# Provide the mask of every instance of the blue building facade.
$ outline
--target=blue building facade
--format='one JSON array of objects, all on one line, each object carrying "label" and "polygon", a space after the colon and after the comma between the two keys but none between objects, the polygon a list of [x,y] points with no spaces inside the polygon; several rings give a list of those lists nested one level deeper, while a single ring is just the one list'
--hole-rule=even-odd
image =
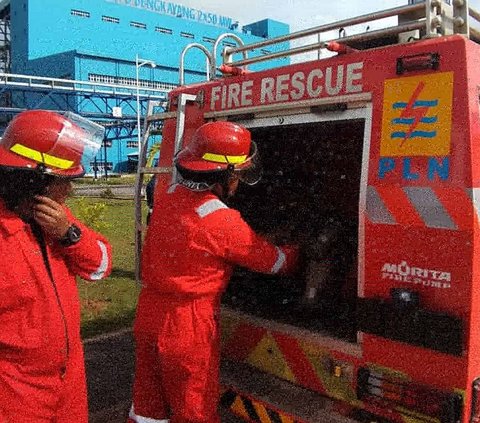
[{"label": "blue building facade", "polygon": [[[240,27],[234,18],[172,2],[156,0],[12,0],[9,5],[11,24],[11,72],[15,74],[41,76],[104,83],[134,87],[139,86],[166,92],[178,85],[179,77],[179,62],[182,51],[188,44],[199,43],[211,51],[216,40],[221,34],[232,33],[240,37],[246,45],[265,39],[287,34],[290,28],[287,24],[267,19]],[[128,156],[138,151],[137,139],[135,135],[129,140],[111,140],[96,159],[115,172],[124,172]],[[198,82],[206,79],[206,57],[200,50],[192,49],[186,54],[184,79],[186,83]],[[289,58],[278,58],[267,63],[258,63],[249,67],[254,70],[289,64]],[[271,53],[286,48],[286,43],[248,52],[249,57]],[[233,38],[227,37],[218,45],[217,62],[221,63],[221,52],[224,47],[237,45]],[[91,110],[86,110],[79,100],[78,104],[70,105],[80,113],[95,116],[95,108],[90,105]],[[136,57],[153,61],[156,66],[136,66]],[[41,107],[58,109],[58,103],[46,98]],[[123,111],[123,115],[136,118],[131,106]],[[110,100],[117,109],[122,109],[122,103],[115,99]],[[86,163],[89,173],[93,163]],[[142,104],[141,111],[146,107]]]}]

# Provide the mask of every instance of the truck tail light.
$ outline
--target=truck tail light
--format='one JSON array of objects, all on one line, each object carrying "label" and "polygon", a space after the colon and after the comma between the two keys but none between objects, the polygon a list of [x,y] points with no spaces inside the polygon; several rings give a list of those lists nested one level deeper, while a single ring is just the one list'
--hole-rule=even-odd
[{"label": "truck tail light", "polygon": [[472,392],[472,399],[470,419],[470,423],[480,423],[480,378],[478,378],[473,381]]},{"label": "truck tail light", "polygon": [[444,392],[431,387],[404,380],[389,374],[385,374],[380,371],[366,368],[360,368],[358,372],[357,385],[357,395],[359,399],[370,404],[374,404],[382,408],[393,410],[408,416],[415,416],[419,413],[430,418],[438,419],[442,423],[456,423],[460,421],[463,403],[462,397],[458,394]]},{"label": "truck tail light", "polygon": [[440,55],[437,53],[424,53],[426,54],[421,54],[401,57],[397,59],[396,67],[396,71],[397,75],[401,75],[409,71],[424,70],[428,69],[437,70],[440,64]]}]

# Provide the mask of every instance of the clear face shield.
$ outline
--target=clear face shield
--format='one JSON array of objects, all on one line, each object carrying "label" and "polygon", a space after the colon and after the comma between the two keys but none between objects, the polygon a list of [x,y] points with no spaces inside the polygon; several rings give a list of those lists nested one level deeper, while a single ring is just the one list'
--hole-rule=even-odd
[{"label": "clear face shield", "polygon": [[263,172],[263,170],[258,152],[258,149],[255,142],[251,141],[251,146],[249,158],[243,163],[235,168],[234,172],[238,176],[241,181],[248,185],[252,186],[258,183],[261,179]]},{"label": "clear face shield", "polygon": [[69,121],[66,121],[58,136],[57,142],[53,148],[56,149],[57,145],[75,152],[79,157],[80,155],[82,161],[89,161],[95,157],[102,145],[105,133],[105,129],[103,126],[81,116],[71,112],[67,112],[62,115]]}]

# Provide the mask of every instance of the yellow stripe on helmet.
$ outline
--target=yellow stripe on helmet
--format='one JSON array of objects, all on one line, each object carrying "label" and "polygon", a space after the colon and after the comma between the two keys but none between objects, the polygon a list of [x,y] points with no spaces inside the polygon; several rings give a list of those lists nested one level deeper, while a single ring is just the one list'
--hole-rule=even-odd
[{"label": "yellow stripe on helmet", "polygon": [[205,160],[218,163],[233,164],[241,164],[245,162],[248,156],[247,155],[235,156],[223,155],[211,153],[206,153],[201,157]]},{"label": "yellow stripe on helmet", "polygon": [[17,143],[10,148],[11,151],[23,157],[28,158],[37,162],[43,164],[61,169],[67,169],[71,168],[74,163],[73,161],[64,159],[47,154],[38,151]]}]

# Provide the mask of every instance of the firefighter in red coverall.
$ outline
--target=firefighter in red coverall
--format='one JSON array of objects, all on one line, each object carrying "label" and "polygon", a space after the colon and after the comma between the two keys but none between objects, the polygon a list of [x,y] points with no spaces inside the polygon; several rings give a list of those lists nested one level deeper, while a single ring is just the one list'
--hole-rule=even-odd
[{"label": "firefighter in red coverall", "polygon": [[37,110],[22,112],[11,121],[0,142],[0,423],[88,423],[86,385],[82,344],[80,337],[80,304],[76,284],[76,275],[88,280],[98,280],[108,276],[111,266],[110,246],[106,239],[79,222],[64,204],[71,189],[71,179],[85,174],[80,160],[95,154],[101,144],[103,131],[101,126],[73,114],[62,115],[48,111]]},{"label": "firefighter in red coverall", "polygon": [[155,203],[142,253],[142,289],[139,300],[134,330],[136,345],[136,366],[133,399],[129,422],[142,423],[220,423],[217,408],[219,397],[219,333],[218,322],[221,296],[236,265],[270,274],[294,272],[298,253],[296,247],[275,246],[254,232],[236,210],[230,208],[222,201],[235,193],[240,180],[250,184],[258,183],[259,177],[256,148],[247,129],[231,122],[211,122],[203,125],[196,131],[188,145],[176,157],[175,164],[180,176],[179,183],[166,187],[157,184]]}]

